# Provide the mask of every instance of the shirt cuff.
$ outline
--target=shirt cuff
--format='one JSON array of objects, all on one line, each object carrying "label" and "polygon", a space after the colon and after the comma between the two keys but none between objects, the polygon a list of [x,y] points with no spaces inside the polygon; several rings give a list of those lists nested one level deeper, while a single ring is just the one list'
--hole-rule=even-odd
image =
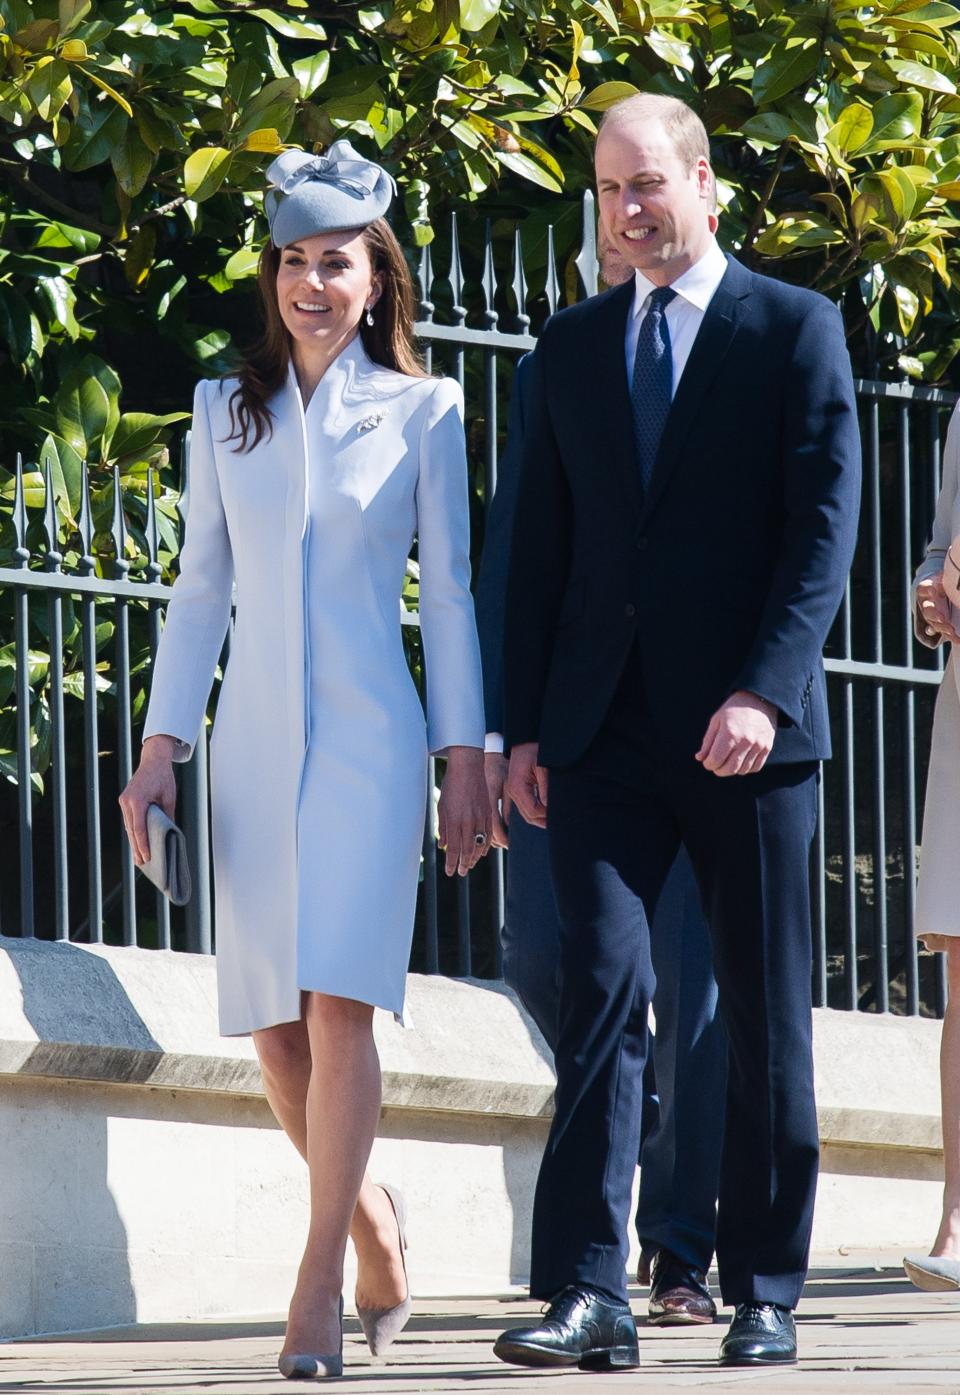
[{"label": "shirt cuff", "polygon": [[498,753],[502,754],[504,749],[504,739],[502,734],[497,732],[488,732],[485,737],[484,749],[485,753]]}]

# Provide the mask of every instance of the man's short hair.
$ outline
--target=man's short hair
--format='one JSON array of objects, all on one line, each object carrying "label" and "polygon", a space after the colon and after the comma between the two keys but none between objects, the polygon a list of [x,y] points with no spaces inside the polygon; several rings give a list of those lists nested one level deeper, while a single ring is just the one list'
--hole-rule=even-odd
[{"label": "man's short hair", "polygon": [[677,98],[660,94],[638,93],[609,107],[602,118],[600,131],[612,124],[625,124],[636,119],[656,119],[660,121],[678,157],[687,171],[691,170],[699,158],[710,160],[709,138],[702,120],[686,103]]}]

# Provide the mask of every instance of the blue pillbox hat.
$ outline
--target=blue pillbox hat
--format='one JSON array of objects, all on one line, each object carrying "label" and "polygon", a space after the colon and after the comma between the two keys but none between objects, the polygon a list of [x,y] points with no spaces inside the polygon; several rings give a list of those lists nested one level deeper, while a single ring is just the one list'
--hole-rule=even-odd
[{"label": "blue pillbox hat", "polygon": [[385,214],[396,191],[394,180],[383,167],[360,156],[345,138],[333,143],[324,155],[313,155],[297,150],[286,151],[273,161],[267,171],[267,179],[274,187],[266,193],[264,204],[273,245],[280,248],[298,240],[323,232],[364,227]]}]

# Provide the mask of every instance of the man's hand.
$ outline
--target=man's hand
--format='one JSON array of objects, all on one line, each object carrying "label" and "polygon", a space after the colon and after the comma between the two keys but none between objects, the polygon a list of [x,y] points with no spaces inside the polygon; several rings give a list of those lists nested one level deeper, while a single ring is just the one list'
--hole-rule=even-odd
[{"label": "man's hand", "polygon": [[945,594],[941,573],[918,584],[916,591],[916,605],[927,637],[960,644],[960,638],[953,627],[951,606]]},{"label": "man's hand", "polygon": [[490,804],[492,829],[491,838],[493,847],[508,848],[508,828],[511,805],[510,797],[505,788],[509,765],[506,757],[501,752],[486,752],[484,759],[484,772]]},{"label": "man's hand", "polygon": [[527,822],[541,828],[546,828],[547,816],[548,771],[537,763],[538,743],[532,742],[513,747],[511,753],[506,788],[508,797],[517,808]]},{"label": "man's hand", "polygon": [[721,777],[757,773],[762,769],[772,748],[776,731],[777,708],[771,703],[751,692],[739,691],[731,695],[710,720],[702,745],[696,756],[705,769]]}]

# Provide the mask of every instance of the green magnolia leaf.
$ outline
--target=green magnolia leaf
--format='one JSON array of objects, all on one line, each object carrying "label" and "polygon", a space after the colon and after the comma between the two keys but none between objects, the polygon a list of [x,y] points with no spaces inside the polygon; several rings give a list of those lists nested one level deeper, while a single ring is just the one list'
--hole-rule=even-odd
[{"label": "green magnolia leaf", "polygon": [[232,157],[231,152],[221,147],[207,146],[193,152],[186,161],[184,167],[184,189],[189,197],[200,202],[212,196],[221,186],[228,173]]},{"label": "green magnolia leaf", "polygon": [[920,133],[923,110],[923,99],[919,93],[896,93],[881,98],[873,108],[873,129],[869,138],[859,149],[858,154],[863,155],[892,147],[912,145]]},{"label": "green magnolia leaf", "polygon": [[61,59],[47,55],[38,61],[24,84],[25,89],[42,120],[51,121],[62,109],[72,94],[73,84],[69,66]]},{"label": "green magnolia leaf", "polygon": [[111,421],[111,402],[108,392],[89,367],[90,360],[85,360],[62,384],[55,398],[56,419],[59,433],[83,459],[93,458]]},{"label": "green magnolia leaf", "polygon": [[120,416],[111,443],[111,457],[128,457],[141,454],[160,441],[166,428],[177,422],[189,420],[190,414],[186,412],[178,412],[159,416],[143,413],[125,413]]},{"label": "green magnolia leaf", "polygon": [[521,152],[497,150],[495,155],[498,162],[531,182],[556,193],[562,192],[562,185],[551,173],[529,156]]},{"label": "green magnolia leaf", "polygon": [[305,23],[271,9],[261,8],[254,8],[245,12],[261,20],[277,32],[288,38],[308,40],[316,43],[325,41],[326,36],[325,29],[318,23]]},{"label": "green magnolia leaf", "polygon": [[957,90],[956,84],[945,74],[935,69],[916,62],[891,59],[890,66],[896,74],[901,84],[941,93],[955,94]]},{"label": "green magnolia leaf", "polygon": [[118,182],[122,190],[132,198],[142,192],[153,169],[154,155],[143,140],[135,124],[129,123],[123,139],[111,155],[111,163]]},{"label": "green magnolia leaf", "polygon": [[826,139],[831,142],[845,155],[858,151],[871,134],[874,124],[874,117],[869,107],[859,102],[854,102],[842,110],[833,126],[827,134]]},{"label": "green magnolia leaf", "polygon": [[783,256],[844,241],[843,234],[824,219],[786,216],[777,220],[761,233],[754,244],[757,250],[767,255]]},{"label": "green magnolia leaf", "polygon": [[149,222],[140,227],[127,245],[124,255],[124,273],[128,284],[135,288],[141,286],[147,279],[154,261],[157,240],[156,223]]},{"label": "green magnolia leaf", "polygon": [[58,27],[60,35],[66,37],[86,17],[92,6],[92,0],[59,0],[58,9]]},{"label": "green magnolia leaf", "polygon": [[259,251],[252,247],[245,247],[240,249],[231,256],[224,267],[224,272],[229,281],[235,281],[256,275],[259,267],[260,255]]},{"label": "green magnolia leaf", "polygon": [[788,117],[776,112],[764,112],[751,117],[741,125],[740,130],[746,136],[772,146],[778,146],[797,134],[794,124]]},{"label": "green magnolia leaf", "polygon": [[777,47],[770,58],[758,66],[753,76],[752,91],[755,102],[759,104],[774,102],[796,89],[805,87],[816,71],[820,60],[818,44],[810,38],[799,41],[791,41],[783,48]]},{"label": "green magnolia leaf", "polygon": [[898,284],[892,287],[894,294],[898,317],[901,329],[904,335],[909,335],[918,316],[920,305],[919,299],[915,292],[904,285]]},{"label": "green magnolia leaf", "polygon": [[583,109],[594,111],[604,111],[614,104],[638,93],[640,89],[627,82],[619,81],[611,81],[599,85],[590,91],[586,97],[579,105]]},{"label": "green magnolia leaf", "polygon": [[70,136],[62,151],[63,162],[68,169],[77,172],[85,171],[109,160],[116,146],[123,141],[127,124],[127,117],[119,107],[112,103],[104,102],[96,105],[73,124]]},{"label": "green magnolia leaf", "polygon": [[500,13],[501,0],[460,0],[459,12],[460,26],[463,30],[469,33],[479,32]]},{"label": "green magnolia leaf", "polygon": [[48,433],[41,446],[39,457],[41,465],[50,464],[55,497],[60,514],[68,525],[74,524],[80,510],[83,464],[81,457],[66,440],[53,433]]},{"label": "green magnolia leaf", "polygon": [[290,130],[296,105],[300,95],[300,82],[295,76],[270,81],[261,90],[244,108],[235,132],[238,137],[243,137],[260,128],[272,127],[277,129],[281,139],[285,139]]},{"label": "green magnolia leaf", "polygon": [[14,362],[24,365],[32,355],[34,337],[32,324],[33,316],[29,303],[16,289],[9,285],[0,284],[0,338],[6,346]]},{"label": "green magnolia leaf", "polygon": [[292,70],[298,80],[300,88],[300,97],[305,98],[311,97],[328,76],[330,63],[330,55],[328,51],[321,50],[311,56],[297,60],[292,65]]}]

